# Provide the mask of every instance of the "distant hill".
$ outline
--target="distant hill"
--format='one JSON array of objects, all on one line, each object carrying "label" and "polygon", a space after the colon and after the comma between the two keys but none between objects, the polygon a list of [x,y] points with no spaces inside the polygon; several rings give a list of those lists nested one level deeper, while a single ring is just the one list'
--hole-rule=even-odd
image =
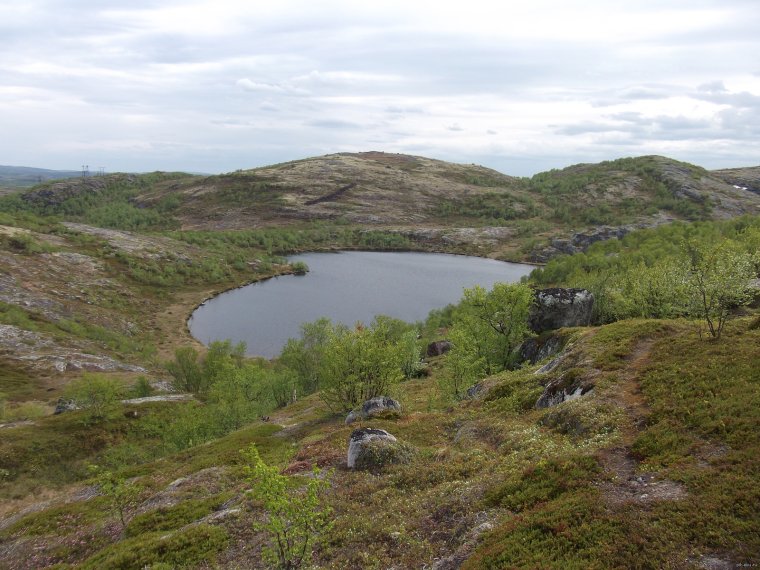
[{"label": "distant hill", "polygon": [[582,164],[525,178],[512,177],[481,166],[455,164],[421,157],[377,152],[328,155],[216,176],[187,178],[153,186],[136,198],[139,203],[152,204],[171,194],[181,200],[177,213],[184,227],[203,229],[231,229],[308,219],[337,220],[376,226],[435,225],[513,225],[530,220],[545,220],[555,225],[576,227],[653,221],[662,216],[678,219],[726,218],[745,213],[760,213],[760,195],[752,190],[760,186],[760,168],[710,172],[700,167],[657,156],[622,159],[595,164]]},{"label": "distant hill", "polygon": [[[760,214],[760,167],[715,171],[660,156],[626,158],[594,164],[580,164],[523,178],[513,177],[481,166],[457,164],[416,156],[378,152],[365,152],[328,155],[213,176],[158,173],[143,175],[111,175],[45,184],[25,194],[22,199],[40,213],[65,213],[71,220],[99,224],[105,217],[89,215],[93,208],[112,208],[120,199],[147,221],[147,213],[156,210],[163,229],[210,230],[233,230],[270,227],[296,227],[312,222],[357,226],[396,232],[436,250],[446,249],[512,259],[543,261],[559,253],[571,253],[599,239],[615,238],[636,228],[655,226],[675,220],[725,219],[745,214]],[[116,219],[108,227],[137,230],[139,225],[120,225]]]},{"label": "distant hill", "polygon": [[4,187],[9,189],[18,188],[27,188],[42,182],[52,180],[59,179],[72,178],[81,176],[81,171],[73,171],[53,170],[29,167],[0,165],[0,188]]}]

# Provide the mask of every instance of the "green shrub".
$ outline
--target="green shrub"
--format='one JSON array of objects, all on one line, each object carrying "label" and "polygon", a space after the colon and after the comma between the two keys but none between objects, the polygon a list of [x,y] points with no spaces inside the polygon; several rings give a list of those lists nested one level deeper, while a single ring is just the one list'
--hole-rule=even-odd
[{"label": "green shrub", "polygon": [[64,391],[64,397],[74,401],[82,408],[86,423],[94,423],[106,420],[112,415],[119,406],[119,400],[122,390],[121,385],[115,380],[103,375],[85,373],[82,377],[71,382]]},{"label": "green shrub", "polygon": [[154,390],[149,381],[145,376],[139,376],[135,384],[132,389],[133,396],[137,398],[148,397],[152,395]]},{"label": "green shrub", "polygon": [[266,465],[260,457],[256,445],[252,445],[242,453],[247,463],[246,467],[247,477],[252,486],[251,493],[263,506],[267,513],[267,522],[255,525],[256,530],[264,530],[270,535],[271,545],[263,548],[263,554],[266,561],[273,566],[285,570],[294,570],[311,561],[313,546],[322,541],[332,525],[330,508],[323,505],[321,493],[328,486],[328,482],[319,476],[319,471],[315,469],[313,477],[309,479],[303,492],[289,491],[290,477],[281,475],[277,467]]}]

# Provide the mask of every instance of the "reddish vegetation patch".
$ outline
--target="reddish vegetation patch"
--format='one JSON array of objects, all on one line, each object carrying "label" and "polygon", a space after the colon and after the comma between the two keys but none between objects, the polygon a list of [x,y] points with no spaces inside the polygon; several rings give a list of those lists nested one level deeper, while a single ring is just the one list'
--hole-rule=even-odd
[{"label": "reddish vegetation patch", "polygon": [[297,461],[293,462],[280,472],[284,475],[291,475],[302,472],[306,471],[310,471],[312,468],[312,462],[304,460],[302,461]]},{"label": "reddish vegetation patch", "polygon": [[336,449],[327,441],[323,440],[312,444],[307,445],[301,448],[295,456],[292,465],[300,463],[309,463],[310,466],[315,465],[320,468],[329,467],[335,467],[345,463],[346,457],[345,453]]}]

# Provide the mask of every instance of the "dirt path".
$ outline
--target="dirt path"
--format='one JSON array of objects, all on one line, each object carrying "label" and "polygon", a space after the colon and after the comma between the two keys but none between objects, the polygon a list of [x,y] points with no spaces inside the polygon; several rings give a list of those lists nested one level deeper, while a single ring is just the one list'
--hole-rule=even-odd
[{"label": "dirt path", "polygon": [[621,441],[617,446],[603,450],[599,457],[605,472],[609,479],[598,484],[608,505],[613,506],[631,502],[644,503],[661,500],[676,500],[685,496],[685,489],[679,483],[661,478],[654,472],[639,473],[639,462],[632,451],[632,446],[639,434],[645,427],[650,410],[642,393],[639,378],[649,361],[654,339],[644,339],[639,342],[627,358],[628,365],[619,378],[614,390],[609,396],[610,402],[622,408],[626,417],[621,428]]}]

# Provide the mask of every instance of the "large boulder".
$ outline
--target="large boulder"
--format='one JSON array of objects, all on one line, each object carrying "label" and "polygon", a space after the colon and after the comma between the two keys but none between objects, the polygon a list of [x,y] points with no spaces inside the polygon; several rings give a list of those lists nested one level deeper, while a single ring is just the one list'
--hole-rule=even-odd
[{"label": "large boulder", "polygon": [[385,430],[370,428],[361,428],[353,431],[350,437],[347,458],[347,467],[353,469],[379,470],[386,465],[404,463],[409,463],[414,453],[412,448],[404,443],[398,442],[396,438]]},{"label": "large boulder", "polygon": [[381,417],[398,416],[401,411],[401,406],[399,402],[391,398],[384,396],[379,396],[364,402],[361,408],[351,411],[346,418],[345,422],[346,426],[357,421],[368,419],[374,417]]},{"label": "large boulder", "polygon": [[427,357],[431,357],[440,356],[448,352],[452,347],[452,343],[447,340],[438,340],[440,341],[435,341],[428,344],[426,352]]},{"label": "large boulder", "polygon": [[529,325],[533,332],[538,333],[565,327],[588,326],[591,322],[594,299],[592,294],[585,289],[565,288],[550,288],[536,291],[529,318]]}]

